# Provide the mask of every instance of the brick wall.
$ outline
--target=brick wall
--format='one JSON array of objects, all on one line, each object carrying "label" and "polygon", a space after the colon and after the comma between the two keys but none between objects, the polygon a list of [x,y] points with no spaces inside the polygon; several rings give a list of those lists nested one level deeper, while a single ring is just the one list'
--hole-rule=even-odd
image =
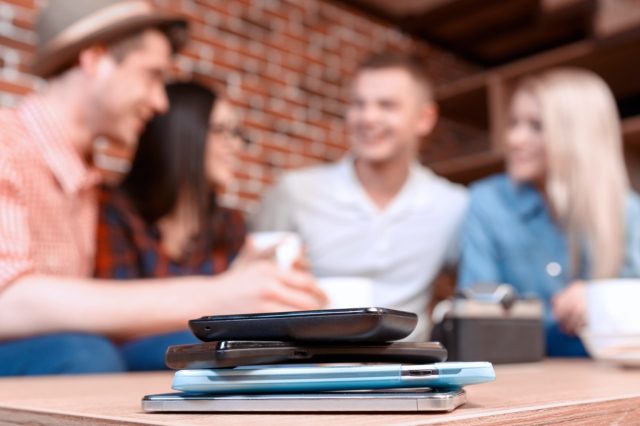
[{"label": "brick wall", "polygon": [[[238,108],[248,133],[253,142],[243,157],[243,166],[236,184],[229,188],[224,197],[226,203],[247,210],[253,209],[265,186],[272,182],[279,170],[304,166],[337,159],[346,152],[342,120],[346,96],[345,88],[357,64],[373,51],[388,49],[402,50],[416,49],[427,58],[428,70],[437,84],[453,80],[474,71],[472,66],[445,52],[409,37],[386,23],[367,16],[340,3],[324,0],[156,0],[160,6],[185,13],[192,21],[192,38],[184,52],[177,57],[175,73],[183,77],[194,76],[224,90]],[[28,68],[35,37],[31,30],[36,9],[45,1],[27,0],[2,0],[0,6],[0,106],[9,106],[42,83],[29,75]],[[450,123],[437,133],[439,140],[433,145],[433,158],[442,159],[455,155],[468,146],[457,143],[451,135],[465,134],[465,130]],[[432,148],[425,147],[422,157],[429,159]]]}]

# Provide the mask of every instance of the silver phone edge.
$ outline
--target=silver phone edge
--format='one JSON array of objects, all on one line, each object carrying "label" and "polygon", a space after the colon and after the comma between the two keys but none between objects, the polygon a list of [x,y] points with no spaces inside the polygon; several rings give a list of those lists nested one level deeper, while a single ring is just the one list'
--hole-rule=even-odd
[{"label": "silver phone edge", "polygon": [[404,394],[399,392],[394,395],[373,393],[368,395],[360,393],[348,395],[314,394],[239,396],[209,397],[205,396],[186,399],[181,399],[174,397],[161,398],[166,395],[146,395],[142,401],[142,409],[146,412],[199,412],[203,413],[220,412],[230,413],[283,412],[450,412],[466,402],[466,393],[462,388],[454,391],[446,392],[418,394],[414,392]]}]

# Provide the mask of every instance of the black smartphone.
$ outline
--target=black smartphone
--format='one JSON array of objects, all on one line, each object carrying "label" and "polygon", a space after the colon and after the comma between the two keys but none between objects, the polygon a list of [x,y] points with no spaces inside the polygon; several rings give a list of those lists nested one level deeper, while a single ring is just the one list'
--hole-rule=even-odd
[{"label": "black smartphone", "polygon": [[246,365],[256,365],[286,363],[301,363],[374,362],[426,364],[446,361],[448,351],[438,342],[396,342],[385,344],[338,344],[334,345],[318,344],[302,344],[272,341],[221,341],[197,344],[169,346],[165,360],[168,367],[175,370],[190,369],[224,368]]},{"label": "black smartphone", "polygon": [[238,340],[257,341],[338,342],[384,342],[398,340],[407,336],[414,330],[418,319],[415,313],[375,307],[361,308],[282,312],[239,315],[209,316],[188,321],[192,331],[200,340],[207,341]]}]

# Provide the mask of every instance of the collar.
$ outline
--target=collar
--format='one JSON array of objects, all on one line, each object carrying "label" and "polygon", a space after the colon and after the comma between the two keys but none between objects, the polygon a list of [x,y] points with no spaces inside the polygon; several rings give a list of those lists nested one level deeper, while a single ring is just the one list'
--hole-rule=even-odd
[{"label": "collar", "polygon": [[524,219],[530,219],[546,209],[546,205],[540,191],[530,184],[526,183],[520,183],[514,182],[510,179],[508,179],[509,184],[511,187],[514,198],[514,202],[515,208],[520,216]]},{"label": "collar", "polygon": [[355,167],[355,156],[350,153],[336,163],[337,169],[337,180],[333,183],[336,191],[336,197],[342,202],[351,204],[371,213],[385,213],[389,214],[404,211],[416,206],[421,206],[431,201],[431,195],[433,176],[431,172],[416,161],[411,165],[408,177],[400,191],[385,210],[381,212],[376,205],[372,202],[357,175]]},{"label": "collar", "polygon": [[86,163],[81,154],[73,145],[71,136],[64,125],[64,121],[54,105],[37,96],[33,96],[24,101],[18,109],[18,113],[34,142],[36,150],[40,152],[45,162],[63,190],[68,194],[75,194],[82,190],[91,188],[96,186],[101,178],[99,172]]}]

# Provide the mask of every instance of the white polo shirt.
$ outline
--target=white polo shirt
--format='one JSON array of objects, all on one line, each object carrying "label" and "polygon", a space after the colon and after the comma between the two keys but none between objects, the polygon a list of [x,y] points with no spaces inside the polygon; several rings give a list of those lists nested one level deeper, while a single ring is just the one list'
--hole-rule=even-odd
[{"label": "white polo shirt", "polygon": [[339,162],[285,173],[277,184],[267,194],[253,222],[256,231],[293,231],[300,235],[305,245],[313,274],[317,277],[348,276],[366,277],[374,280],[374,305],[415,312],[421,317],[416,331],[410,336],[410,340],[423,340],[427,338],[428,325],[426,309],[431,293],[431,283],[445,264],[454,262],[457,257],[458,235],[467,204],[467,191],[463,186],[449,182],[417,163],[412,165],[408,179],[399,193],[384,210],[380,210],[368,196],[357,177],[352,156],[348,156]]}]

